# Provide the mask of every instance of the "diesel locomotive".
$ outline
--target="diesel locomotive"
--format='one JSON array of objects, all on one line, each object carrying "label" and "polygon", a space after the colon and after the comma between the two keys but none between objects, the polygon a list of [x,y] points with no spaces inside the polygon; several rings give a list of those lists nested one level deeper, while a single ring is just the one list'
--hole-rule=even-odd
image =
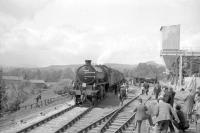
[{"label": "diesel locomotive", "polygon": [[102,100],[105,96],[107,92],[112,90],[115,87],[123,83],[125,79],[123,74],[117,70],[110,68],[104,65],[93,65],[91,64],[91,60],[85,60],[85,65],[80,66],[77,70],[76,73],[76,78],[74,84],[73,82],[73,86],[72,93],[74,94],[76,101],[76,103],[79,103],[83,101],[88,101],[92,103],[94,105],[98,100]]}]

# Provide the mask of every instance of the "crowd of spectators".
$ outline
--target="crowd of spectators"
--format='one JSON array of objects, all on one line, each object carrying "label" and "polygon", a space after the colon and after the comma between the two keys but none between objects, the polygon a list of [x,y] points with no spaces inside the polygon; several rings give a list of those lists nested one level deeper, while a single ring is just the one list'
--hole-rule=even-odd
[{"label": "crowd of spectators", "polygon": [[[134,131],[137,126],[137,133],[141,133],[141,125],[142,121],[148,119],[151,127],[152,125],[155,132],[156,133],[167,133],[169,129],[171,133],[175,133],[176,130],[180,133],[181,133],[188,129],[190,124],[193,123],[197,124],[197,121],[200,117],[200,87],[195,91],[190,91],[187,96],[184,100],[184,104],[180,105],[180,104],[174,102],[174,100],[176,93],[173,89],[172,87],[163,86],[163,87],[158,83],[157,82],[154,86],[153,94],[155,95],[155,99],[157,103],[154,109],[154,114],[151,115],[156,117],[155,118],[155,124],[152,123],[151,116],[150,116],[146,113],[148,109],[146,105],[140,100],[138,105],[134,110],[136,113],[136,124],[134,128]],[[145,82],[145,86],[147,86],[146,84]],[[181,90],[184,91],[186,90]]]}]

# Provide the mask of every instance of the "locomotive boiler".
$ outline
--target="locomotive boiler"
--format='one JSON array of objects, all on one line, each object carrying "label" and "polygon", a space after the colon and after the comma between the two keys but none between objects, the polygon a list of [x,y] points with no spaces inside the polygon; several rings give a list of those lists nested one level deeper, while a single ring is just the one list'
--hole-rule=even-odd
[{"label": "locomotive boiler", "polygon": [[122,83],[124,81],[124,77],[122,73],[114,69],[108,67],[104,65],[93,65],[91,64],[91,60],[86,60],[85,63],[85,65],[79,67],[76,72],[76,79],[73,86],[74,86],[72,92],[75,95],[76,99],[76,103],[79,103],[83,101],[89,101],[93,104],[95,104],[98,100],[102,100],[105,96],[108,91],[109,91],[115,86]]}]

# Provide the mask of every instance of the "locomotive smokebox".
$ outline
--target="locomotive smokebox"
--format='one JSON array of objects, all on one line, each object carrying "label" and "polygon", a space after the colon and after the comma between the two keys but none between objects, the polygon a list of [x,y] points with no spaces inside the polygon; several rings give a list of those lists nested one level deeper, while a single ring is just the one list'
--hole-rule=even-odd
[{"label": "locomotive smokebox", "polygon": [[91,65],[91,60],[85,60],[85,64],[87,65]]}]

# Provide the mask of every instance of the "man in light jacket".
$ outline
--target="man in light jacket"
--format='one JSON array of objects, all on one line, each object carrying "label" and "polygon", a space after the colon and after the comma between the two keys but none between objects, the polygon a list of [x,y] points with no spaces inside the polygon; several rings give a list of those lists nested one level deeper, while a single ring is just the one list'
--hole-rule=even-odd
[{"label": "man in light jacket", "polygon": [[134,128],[138,127],[137,128],[137,133],[141,133],[141,127],[142,123],[144,120],[148,120],[151,127],[152,125],[153,127],[153,122],[151,116],[145,112],[148,110],[147,106],[142,103],[142,99],[138,99],[139,104],[137,105],[133,112],[136,112],[135,116],[135,120],[136,126]]},{"label": "man in light jacket", "polygon": [[156,118],[157,116],[156,121],[156,133],[167,133],[170,121],[171,121],[171,113],[174,116],[175,120],[179,123],[180,121],[176,113],[171,106],[171,105],[165,102],[164,103],[164,99],[165,98],[161,97],[159,98],[159,102],[156,108],[155,112]]}]

